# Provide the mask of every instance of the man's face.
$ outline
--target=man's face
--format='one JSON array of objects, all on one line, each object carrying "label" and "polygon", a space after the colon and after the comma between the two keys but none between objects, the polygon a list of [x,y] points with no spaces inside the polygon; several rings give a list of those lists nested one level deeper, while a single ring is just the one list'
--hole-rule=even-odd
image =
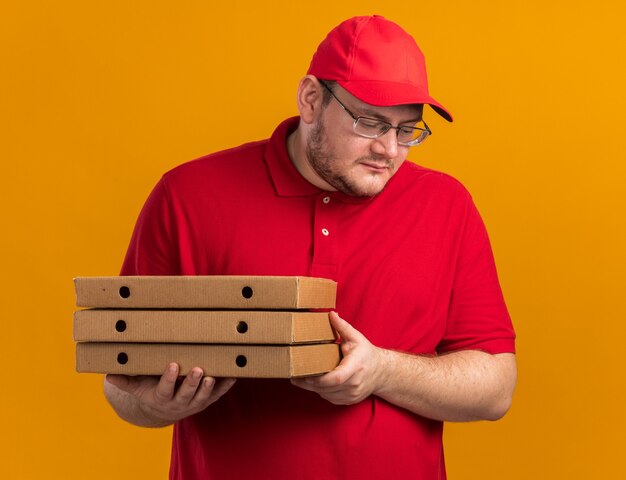
[{"label": "man's face", "polygon": [[[397,145],[396,132],[393,128],[380,138],[372,139],[358,136],[353,129],[353,118],[332,98],[310,130],[306,148],[307,161],[316,173],[330,188],[352,196],[372,196],[381,192],[389,180],[396,172],[408,154],[409,147]],[[394,125],[414,125],[421,117],[421,106],[407,105],[388,107],[377,107],[366,104],[351,95],[338,85],[334,92],[344,105],[356,115],[375,118],[386,121]]]}]

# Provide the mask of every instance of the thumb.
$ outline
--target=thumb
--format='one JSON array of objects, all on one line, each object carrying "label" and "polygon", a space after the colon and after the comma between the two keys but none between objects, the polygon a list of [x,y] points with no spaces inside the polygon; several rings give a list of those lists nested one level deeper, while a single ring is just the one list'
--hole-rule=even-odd
[{"label": "thumb", "polygon": [[336,331],[339,336],[342,343],[349,342],[358,342],[364,338],[362,334],[348,323],[348,322],[340,317],[334,310],[329,313],[329,318],[331,325]]}]

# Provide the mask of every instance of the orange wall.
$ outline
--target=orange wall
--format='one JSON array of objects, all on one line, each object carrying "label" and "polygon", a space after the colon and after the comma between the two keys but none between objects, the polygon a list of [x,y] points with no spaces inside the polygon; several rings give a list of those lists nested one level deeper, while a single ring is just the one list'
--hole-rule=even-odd
[{"label": "orange wall", "polygon": [[163,478],[167,469],[170,431],[133,428],[116,419],[101,396],[101,376],[74,374],[72,276],[117,274],[138,210],[157,179],[166,169],[205,153],[269,135],[279,120],[295,113],[295,89],[319,40],[339,21],[356,14],[381,13],[413,33],[427,55],[432,91],[457,117],[452,126],[428,114],[434,137],[411,153],[413,161],[454,174],[470,188],[490,230],[501,279],[518,334],[520,380],[514,406],[505,420],[495,423],[449,425],[445,434],[450,478],[465,479],[622,478],[626,473],[620,451],[626,426],[622,407],[626,388],[619,346],[626,332],[625,309],[620,299],[625,267],[624,163],[625,7],[621,0],[493,2],[484,0],[415,3],[360,0],[303,2],[119,1],[5,1],[0,8],[0,128],[2,156],[0,179],[4,365],[1,450],[4,478]]}]

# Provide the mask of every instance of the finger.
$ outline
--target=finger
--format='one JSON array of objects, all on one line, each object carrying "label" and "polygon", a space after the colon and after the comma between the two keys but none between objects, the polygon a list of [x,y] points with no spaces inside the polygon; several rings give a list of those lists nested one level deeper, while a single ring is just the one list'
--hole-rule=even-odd
[{"label": "finger", "polygon": [[163,402],[169,401],[173,398],[174,394],[179,371],[179,366],[175,363],[170,363],[161,377],[155,389],[155,397],[158,401]]},{"label": "finger", "polygon": [[318,388],[316,385],[307,383],[304,379],[293,379],[292,383],[297,386],[311,392],[316,393],[322,398],[336,405],[346,405],[355,403],[363,399],[357,387],[343,385],[325,388]]},{"label": "finger", "polygon": [[195,395],[189,404],[190,407],[198,408],[200,410],[204,408],[211,403],[210,401],[213,393],[216,382],[215,378],[211,377],[204,377],[201,381]]},{"label": "finger", "polygon": [[343,386],[339,385],[327,386],[323,386],[308,379],[304,378],[295,378],[291,379],[291,383],[296,386],[305,390],[314,392],[319,393],[332,392],[340,390],[344,388]]},{"label": "finger", "polygon": [[290,380],[292,384],[293,385],[308,391],[317,392],[317,385],[306,378],[293,378]]},{"label": "finger", "polygon": [[343,392],[329,393],[320,393],[320,396],[331,403],[338,405],[352,405],[361,401],[366,398],[356,393],[350,392],[341,391]]},{"label": "finger", "polygon": [[203,370],[194,366],[186,376],[176,392],[173,399],[178,403],[185,406],[190,404],[194,398],[203,379]]},{"label": "finger", "polygon": [[337,332],[341,339],[342,343],[351,342],[359,342],[365,338],[362,334],[349,323],[345,320],[340,317],[334,310],[329,313],[329,318],[331,325]]},{"label": "finger", "polygon": [[341,364],[332,371],[325,375],[312,381],[312,383],[321,388],[331,388],[348,384],[355,374],[355,373],[347,364],[341,365]]},{"label": "finger", "polygon": [[297,382],[297,386],[305,385],[311,389],[318,391],[340,388],[345,388],[345,385],[350,384],[356,373],[351,367],[342,361],[335,369],[328,373],[318,377],[308,377],[300,379],[295,379]]},{"label": "finger", "polygon": [[189,406],[197,407],[200,410],[215,402],[225,394],[235,383],[235,379],[223,379],[219,381],[212,377],[205,377],[202,381],[195,396]]},{"label": "finger", "polygon": [[355,373],[341,364],[333,370],[321,376],[312,377],[296,378],[292,378],[292,384],[308,390],[319,391],[326,389],[344,388],[343,386],[347,384],[351,379]]},{"label": "finger", "polygon": [[[306,377],[305,382],[317,385],[321,387],[328,387],[336,385],[341,385],[349,382],[361,371],[360,364],[354,354],[351,356],[349,351],[354,349],[345,349],[343,357],[338,365],[332,370],[324,375],[313,377]],[[342,350],[343,348],[345,344],[342,344]]]}]

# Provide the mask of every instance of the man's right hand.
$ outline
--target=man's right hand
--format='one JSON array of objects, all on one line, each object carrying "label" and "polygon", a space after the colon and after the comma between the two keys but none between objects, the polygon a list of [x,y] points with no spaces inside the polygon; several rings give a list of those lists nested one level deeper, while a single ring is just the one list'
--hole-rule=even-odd
[{"label": "man's right hand", "polygon": [[203,377],[203,370],[197,367],[192,368],[188,375],[179,383],[179,366],[172,362],[160,378],[156,376],[145,376],[107,375],[105,379],[104,388],[106,397],[120,417],[129,422],[139,426],[158,427],[169,425],[188,416],[198,413],[216,401],[234,385],[236,379],[222,379],[218,381],[212,377]]}]

